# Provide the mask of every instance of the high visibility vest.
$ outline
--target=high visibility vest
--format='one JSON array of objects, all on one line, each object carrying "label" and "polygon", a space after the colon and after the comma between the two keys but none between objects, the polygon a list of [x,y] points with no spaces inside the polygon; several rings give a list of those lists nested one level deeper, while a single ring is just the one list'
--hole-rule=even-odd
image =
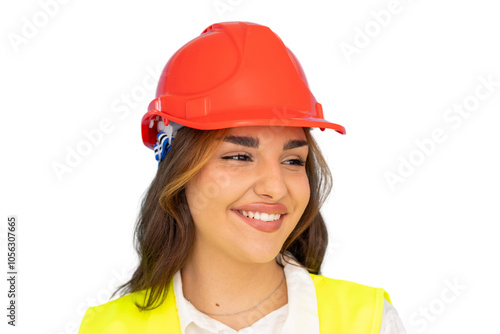
[{"label": "high visibility vest", "polygon": [[[371,287],[347,281],[328,278],[320,275],[309,274],[313,279],[317,299],[320,334],[379,334],[382,316],[384,296],[387,301],[391,302],[388,294],[384,289]],[[135,306],[134,300],[141,304],[147,290],[137,291],[101,305],[88,308],[82,321],[78,334],[134,334],[138,333],[151,334],[165,333],[172,334],[181,334],[180,324],[177,314],[175,298],[172,279],[165,301],[157,308],[147,311],[141,311]]]}]

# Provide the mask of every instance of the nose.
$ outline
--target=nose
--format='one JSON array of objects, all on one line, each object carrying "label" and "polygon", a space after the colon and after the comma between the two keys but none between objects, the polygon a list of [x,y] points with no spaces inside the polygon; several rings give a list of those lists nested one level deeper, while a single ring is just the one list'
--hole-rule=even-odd
[{"label": "nose", "polygon": [[269,199],[278,200],[285,196],[288,191],[285,181],[280,163],[277,161],[266,161],[261,163],[259,167],[256,171],[257,179],[255,183],[254,189],[256,193],[260,196],[265,197]]}]

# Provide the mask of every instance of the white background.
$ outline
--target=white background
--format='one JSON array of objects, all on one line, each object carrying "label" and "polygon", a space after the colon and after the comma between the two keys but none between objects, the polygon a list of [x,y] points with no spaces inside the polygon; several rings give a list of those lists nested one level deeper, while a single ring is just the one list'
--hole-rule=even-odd
[{"label": "white background", "polygon": [[[171,54],[214,22],[242,20],[266,25],[276,32],[301,61],[314,95],[323,106],[326,119],[346,126],[346,137],[332,131],[313,130],[327,157],[335,180],[333,192],[323,210],[332,238],[323,269],[324,275],[387,289],[409,333],[454,333],[493,332],[498,329],[499,235],[499,161],[500,51],[498,8],[489,0],[461,1],[402,0],[391,7],[390,1],[252,1],[248,0],[196,1],[67,1],[29,1],[3,2],[0,9],[1,35],[1,181],[0,238],[2,333],[72,333],[76,333],[86,307],[106,302],[111,292],[132,275],[137,259],[132,246],[132,232],[142,196],[154,176],[157,164],[151,151],[141,143],[140,120],[154,96],[157,77]],[[6,229],[8,215],[18,216],[18,328],[7,327]],[[84,132],[94,131],[107,119],[111,122],[107,132],[73,168],[58,178],[53,163],[65,164],[70,151],[86,144]],[[449,109],[468,101],[474,110],[460,124],[443,119]],[[403,158],[419,164],[391,189],[385,175],[389,172],[396,174]],[[446,138],[425,156],[414,141],[428,141],[436,129],[441,129]],[[482,77],[497,82],[495,87],[477,89],[488,97],[478,101],[474,95]],[[397,9],[382,27],[373,16],[389,7]],[[358,50],[348,58],[340,47],[349,44]],[[371,35],[364,43],[359,31],[367,29]]]}]

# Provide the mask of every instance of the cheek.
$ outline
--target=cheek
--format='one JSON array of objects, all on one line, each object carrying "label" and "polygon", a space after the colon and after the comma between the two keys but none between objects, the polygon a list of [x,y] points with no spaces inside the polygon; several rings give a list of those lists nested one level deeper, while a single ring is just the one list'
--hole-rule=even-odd
[{"label": "cheek", "polygon": [[291,222],[294,222],[288,228],[288,234],[292,232],[296,227],[300,220],[309,202],[310,198],[310,188],[309,181],[306,174],[304,176],[293,178],[288,189],[292,199],[294,208],[294,214],[289,218],[292,218]]},{"label": "cheek", "polygon": [[186,195],[190,210],[194,218],[201,215],[205,216],[211,216],[220,211],[222,207],[227,207],[231,199],[231,195],[237,192],[236,185],[241,184],[235,178],[225,171],[214,169],[210,169],[201,172],[197,177],[189,182],[186,187]]},{"label": "cheek", "polygon": [[210,208],[210,204],[213,191],[214,191],[213,186],[206,177],[204,173],[200,173],[194,178],[186,185],[186,196],[189,208],[192,216],[195,223],[198,223],[201,218],[209,214],[208,209]]},{"label": "cheek", "polygon": [[189,183],[186,187],[185,191],[186,195],[187,202],[192,216],[195,222],[197,221],[197,217],[201,215],[208,206],[208,201],[206,197],[199,190],[198,184],[194,183]]},{"label": "cheek", "polygon": [[310,197],[310,186],[309,181],[307,175],[305,175],[299,178],[298,178],[293,182],[294,186],[293,187],[294,195],[295,199],[296,197],[297,207],[302,209],[302,211],[305,209],[309,201]]}]

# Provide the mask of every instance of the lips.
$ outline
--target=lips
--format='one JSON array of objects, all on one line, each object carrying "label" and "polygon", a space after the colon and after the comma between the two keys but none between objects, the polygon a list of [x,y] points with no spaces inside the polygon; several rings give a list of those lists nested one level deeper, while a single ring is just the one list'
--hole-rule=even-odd
[{"label": "lips", "polygon": [[236,210],[232,210],[243,222],[256,229],[260,231],[270,233],[278,231],[280,229],[283,222],[283,217],[287,214],[282,214],[279,219],[272,221],[264,221],[257,219],[247,217],[243,215],[240,211]]}]

